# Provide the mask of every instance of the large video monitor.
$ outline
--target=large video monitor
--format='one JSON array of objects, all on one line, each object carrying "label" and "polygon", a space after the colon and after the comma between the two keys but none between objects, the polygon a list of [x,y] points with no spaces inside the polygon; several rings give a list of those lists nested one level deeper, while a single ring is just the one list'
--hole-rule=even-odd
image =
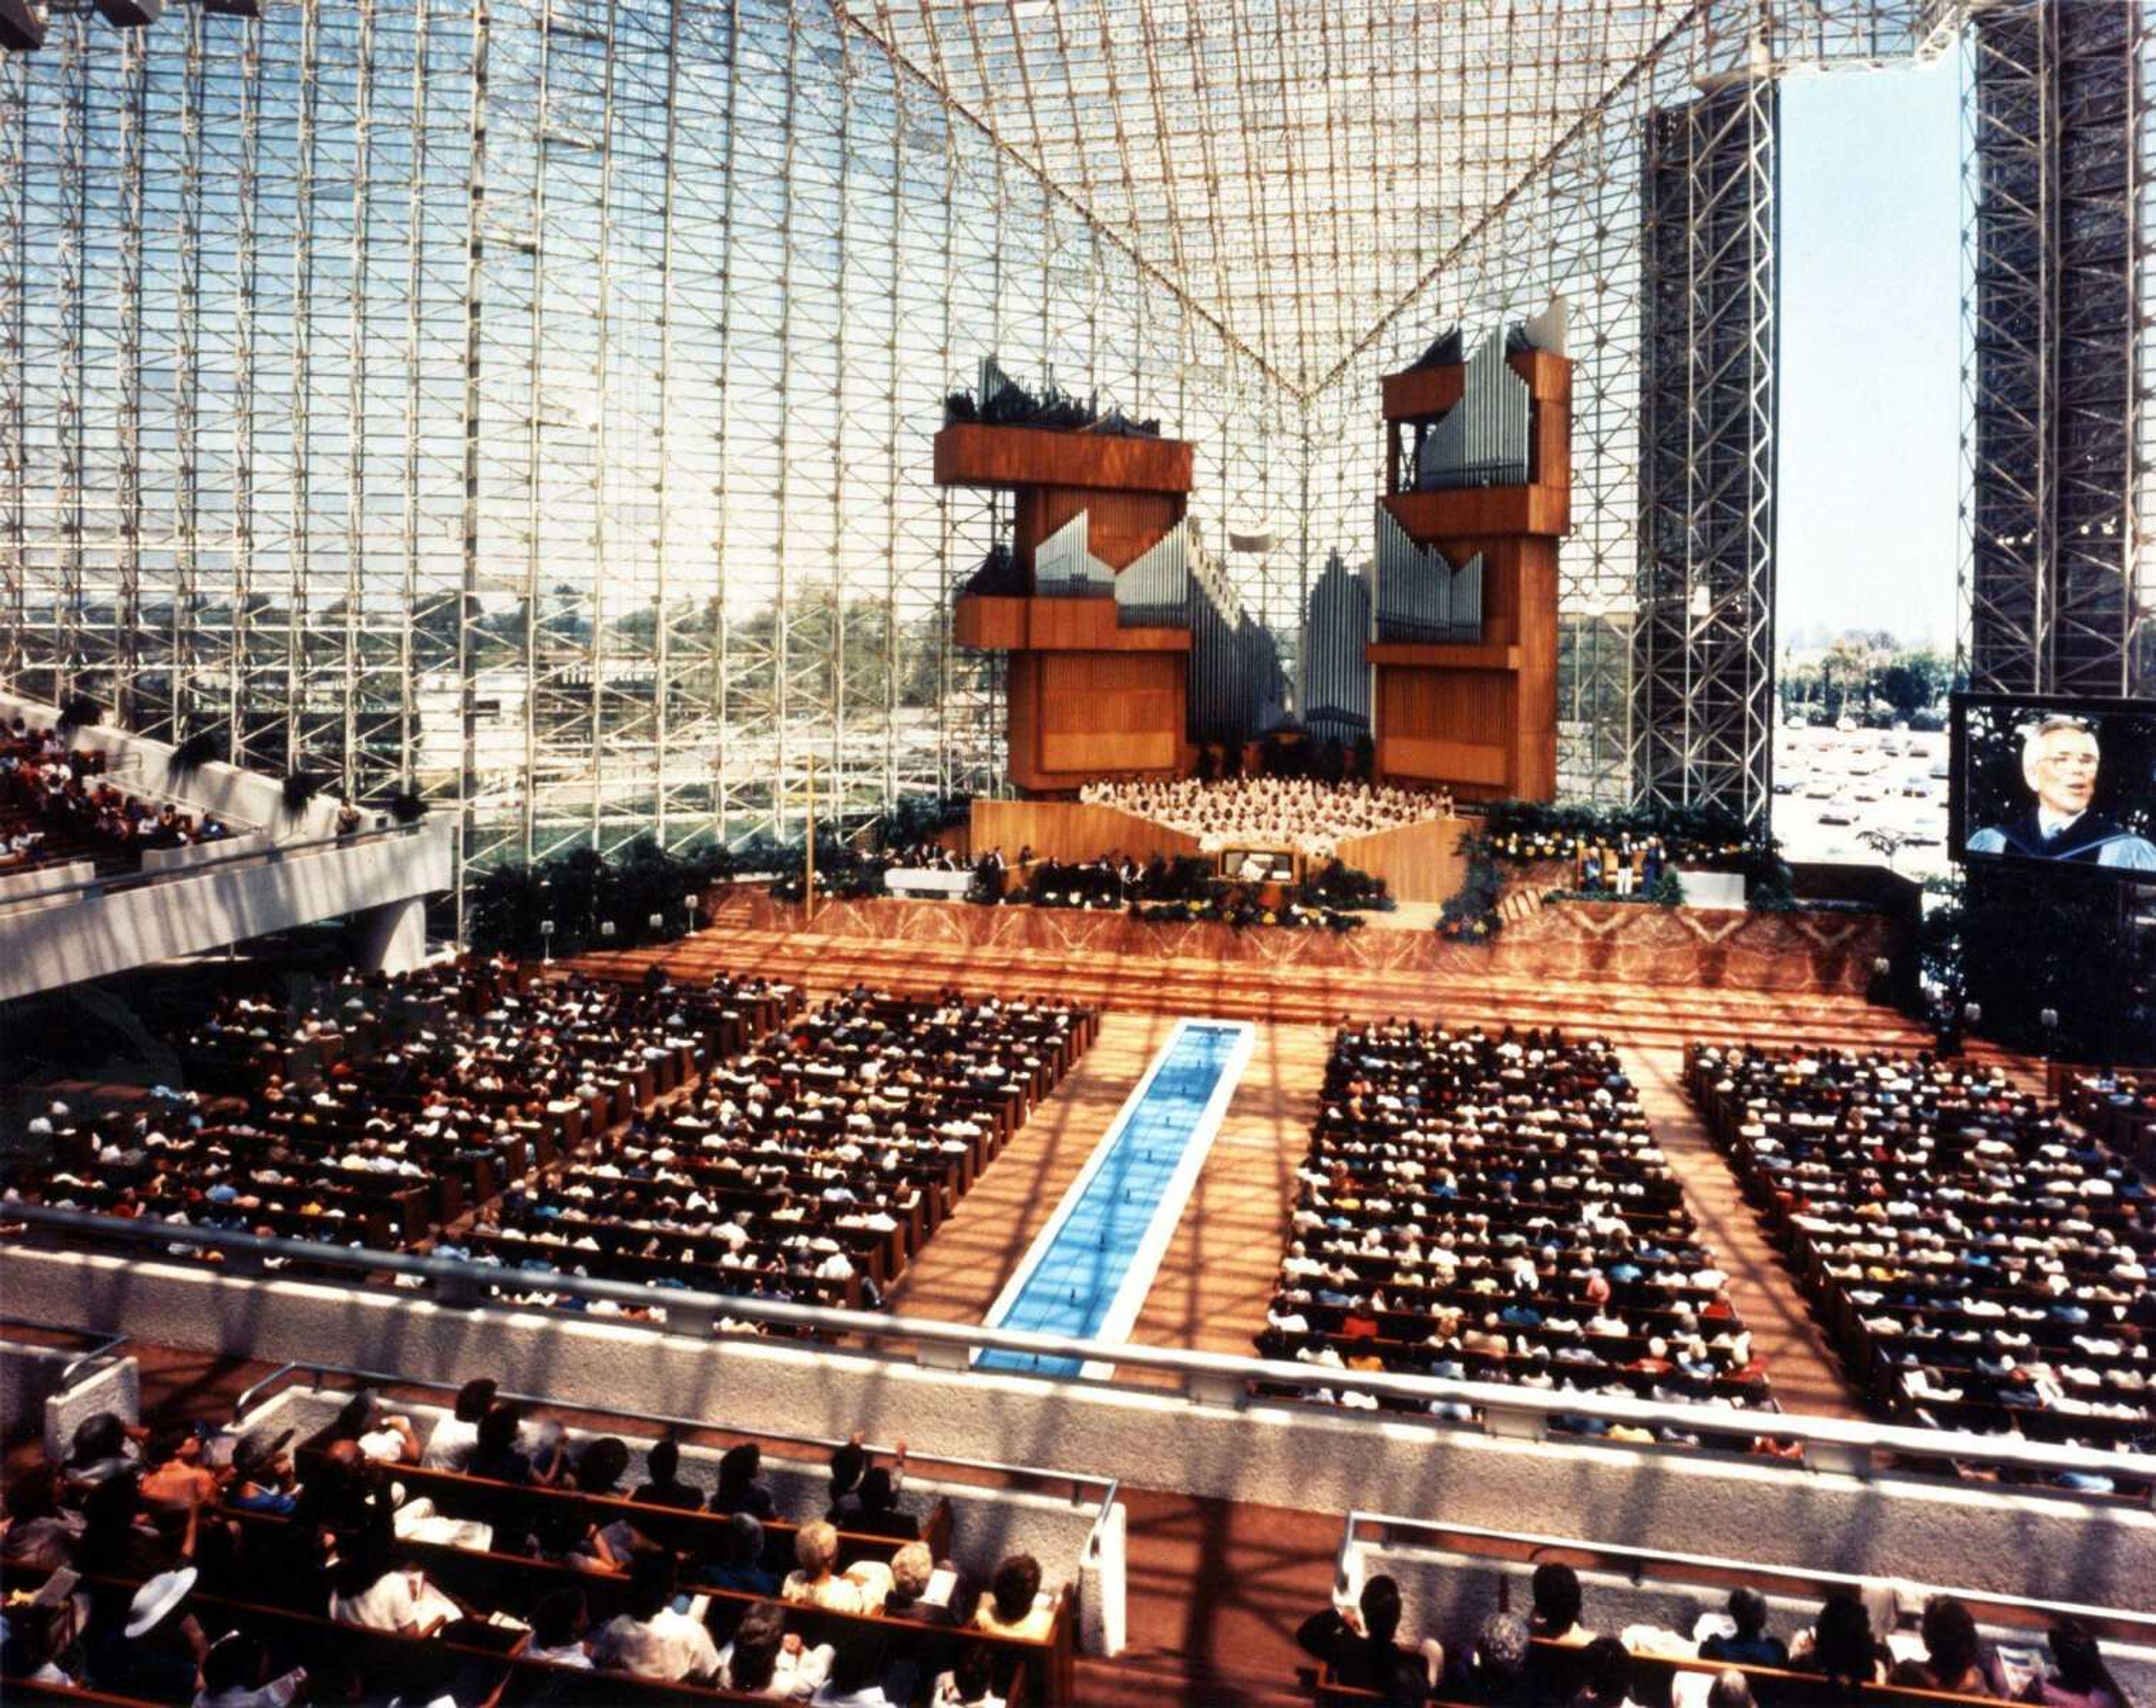
[{"label": "large video monitor", "polygon": [[1954,697],[1950,790],[1950,852],[1972,869],[1990,864],[2105,875],[2123,881],[2156,884],[2156,700],[1968,694]]}]

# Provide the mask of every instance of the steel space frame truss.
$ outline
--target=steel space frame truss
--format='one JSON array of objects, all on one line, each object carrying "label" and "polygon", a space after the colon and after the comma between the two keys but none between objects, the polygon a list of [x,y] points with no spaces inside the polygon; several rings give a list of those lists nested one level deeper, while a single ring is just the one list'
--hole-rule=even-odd
[{"label": "steel space frame truss", "polygon": [[1982,690],[2107,696],[2147,692],[2156,684],[2156,566],[2143,548],[2149,532],[2151,315],[2151,162],[2156,153],[2156,99],[2152,99],[2156,18],[2143,0],[2004,0],[1979,10],[1968,33],[1967,175],[1968,520],[1964,577],[1970,685]]},{"label": "steel space frame truss", "polygon": [[[251,22],[177,0],[151,30],[116,32],[69,8],[41,52],[0,63],[0,674],[44,695],[93,695],[153,734],[210,733],[242,764],[326,772],[365,800],[410,787],[457,820],[467,863],[531,859],[654,834],[670,848],[797,828],[807,768],[837,812],[1000,785],[993,667],[949,645],[946,603],[1004,522],[993,500],[929,485],[929,435],[979,356],[1162,418],[1199,448],[1194,517],[1217,549],[1229,521],[1287,521],[1273,551],[1228,561],[1247,607],[1291,646],[1307,587],[1332,551],[1362,562],[1379,468],[1375,381],[1449,320],[1517,316],[1563,290],[1573,303],[1576,528],[1562,556],[1561,775],[1575,796],[1763,800],[1762,611],[1771,612],[1771,392],[1753,358],[1771,331],[1770,79],[1789,69],[1935,53],[1960,30],[1959,0],[1546,0],[1484,13],[1438,0],[1290,8],[1274,0],[1060,0],[1049,8],[855,0],[279,0]],[[1753,83],[1744,170],[1709,149],[1687,169],[1707,225],[1690,235],[1645,208],[1653,115],[1732,75]],[[1642,485],[1688,530],[1685,576],[1729,603],[1703,628],[1640,567]],[[1665,364],[1645,330],[1674,301],[1719,356]],[[1688,435],[1681,486],[1651,462],[1666,418]]]},{"label": "steel space frame truss", "polygon": [[1635,797],[1647,805],[1716,807],[1748,823],[1763,823],[1771,800],[1774,598],[1778,122],[1779,84],[1736,73],[1707,92],[1661,108],[1650,116],[1645,165],[1640,577],[1633,649]]},{"label": "steel space frame truss", "polygon": [[184,1],[148,31],[111,31],[80,8],[57,15],[45,49],[0,64],[0,673],[34,695],[98,698],[134,728],[171,738],[208,732],[226,757],[259,770],[320,772],[364,801],[411,788],[457,818],[465,863],[534,859],[654,833],[667,847],[797,831],[811,762],[826,816],[868,813],[907,794],[992,792],[1000,783],[994,669],[948,644],[947,599],[1002,524],[993,500],[932,487],[928,438],[980,355],[1172,420],[1200,444],[1200,522],[1286,507],[1298,421],[1270,377],[838,8],[819,0],[284,0],[249,22]]}]

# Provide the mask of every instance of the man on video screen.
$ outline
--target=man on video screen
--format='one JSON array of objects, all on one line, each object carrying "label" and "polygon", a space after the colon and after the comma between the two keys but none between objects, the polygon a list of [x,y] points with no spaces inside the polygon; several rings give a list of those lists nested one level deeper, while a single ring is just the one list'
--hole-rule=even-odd
[{"label": "man on video screen", "polygon": [[2010,823],[1975,832],[1966,844],[1970,854],[1999,854],[2156,872],[2156,845],[2088,809],[2097,789],[2102,754],[2094,732],[2081,719],[2050,715],[2030,729],[2022,750],[2023,779],[2035,798],[2027,812]]}]

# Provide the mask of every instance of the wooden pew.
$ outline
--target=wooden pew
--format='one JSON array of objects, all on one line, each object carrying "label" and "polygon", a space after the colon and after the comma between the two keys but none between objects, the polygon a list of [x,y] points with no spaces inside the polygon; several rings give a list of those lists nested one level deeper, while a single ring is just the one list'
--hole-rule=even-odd
[{"label": "wooden pew", "polygon": [[[601,1701],[631,1708],[675,1708],[675,1705],[768,1704],[769,1696],[620,1672],[587,1670],[525,1658],[521,1635],[470,1621],[456,1621],[434,1637],[408,1638],[251,1600],[197,1592],[188,1603],[209,1634],[245,1628],[264,1639],[280,1668],[304,1664],[310,1672],[310,1700],[335,1700],[330,1692],[356,1672],[367,1681],[367,1700],[388,1700],[398,1677],[409,1675],[432,1650],[443,1647],[485,1675],[503,1679],[502,1703]],[[141,1699],[10,1677],[4,1685],[8,1699],[90,1705],[90,1708],[154,1708]],[[1008,1676],[1003,1692],[1010,1708],[1072,1700],[1069,1695],[1042,1695],[1030,1655],[998,1654]],[[973,1639],[1004,1651],[1015,1647],[1004,1639],[891,1620],[877,1622],[880,1628],[896,1635],[925,1633],[924,1652],[942,1651],[947,1660]],[[809,1639],[815,1620],[796,1620],[789,1608],[788,1625]]]}]

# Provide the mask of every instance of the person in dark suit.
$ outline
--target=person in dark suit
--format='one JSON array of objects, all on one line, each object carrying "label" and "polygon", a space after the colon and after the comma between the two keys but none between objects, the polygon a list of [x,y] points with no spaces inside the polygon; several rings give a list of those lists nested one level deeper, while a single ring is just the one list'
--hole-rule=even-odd
[{"label": "person in dark suit", "polygon": [[1395,1640],[1403,1610],[1398,1584],[1389,1576],[1379,1575],[1368,1580],[1353,1613],[1330,1607],[1306,1621],[1296,1634],[1298,1645],[1327,1665],[1336,1685],[1381,1693],[1389,1707],[1425,1700],[1441,1669],[1441,1650],[1429,1644],[1420,1650],[1402,1647]]},{"label": "person in dark suit", "polygon": [[2102,761],[2095,732],[2079,719],[2055,715],[2041,720],[2025,736],[2022,757],[2023,778],[2034,798],[2027,812],[2006,824],[1979,829],[1966,844],[1970,854],[2001,855],[2156,872],[2156,845],[2091,809]]}]

